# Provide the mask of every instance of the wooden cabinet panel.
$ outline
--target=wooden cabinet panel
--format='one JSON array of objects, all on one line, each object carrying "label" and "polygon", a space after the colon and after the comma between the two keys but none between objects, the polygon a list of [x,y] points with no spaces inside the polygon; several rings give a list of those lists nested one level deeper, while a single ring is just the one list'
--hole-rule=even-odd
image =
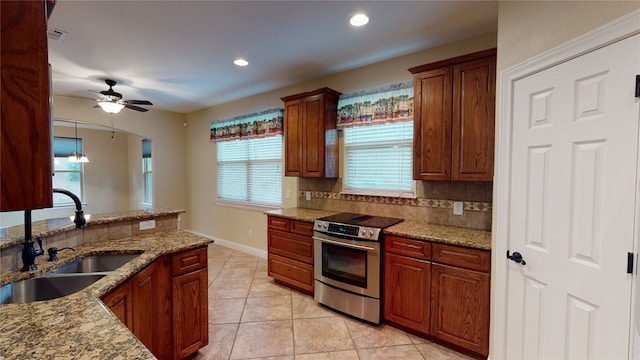
[{"label": "wooden cabinet panel", "polygon": [[302,117],[302,108],[301,99],[296,99],[285,102],[284,120],[285,166],[285,176],[294,176],[298,177],[302,176],[302,158],[303,154],[302,150],[303,146],[302,135],[303,128]]},{"label": "wooden cabinet panel", "polygon": [[487,181],[493,180],[494,149],[496,61],[494,57],[479,60],[468,62],[454,66],[454,90],[453,123],[452,180]]},{"label": "wooden cabinet panel", "polygon": [[313,236],[313,223],[311,222],[297,221],[291,221],[290,225],[291,225],[290,231],[297,234],[309,236]]},{"label": "wooden cabinet panel", "polygon": [[414,83],[414,178],[424,180],[450,180],[451,160],[452,92],[452,68],[443,68],[425,72],[415,76]]},{"label": "wooden cabinet panel", "polygon": [[272,216],[268,216],[268,228],[270,229],[274,229],[288,232],[289,230],[289,220],[287,219]]},{"label": "wooden cabinet panel", "polygon": [[202,269],[207,267],[207,247],[191,250],[174,255],[171,258],[172,270],[171,272],[173,276],[179,275]]},{"label": "wooden cabinet panel", "polygon": [[430,270],[431,264],[427,261],[386,253],[383,258],[385,267],[384,274],[384,318],[389,321],[427,334],[429,333],[430,305],[429,297],[430,293]]},{"label": "wooden cabinet panel", "polygon": [[173,302],[173,319],[174,336],[173,338],[175,358],[181,359],[189,356],[193,354],[208,343],[208,333],[207,270],[205,269],[174,277],[172,281],[173,285],[173,290],[172,294]]},{"label": "wooden cabinet panel", "polygon": [[282,232],[273,230],[268,232],[268,246],[269,252],[310,264],[313,264],[313,239],[309,237],[295,234]]},{"label": "wooden cabinet panel", "polygon": [[134,301],[133,328],[133,333],[151,352],[155,354],[155,331],[157,327],[156,321],[158,320],[158,305],[154,300],[157,288],[158,279],[156,271],[158,264],[152,263],[132,278],[131,282],[132,286],[132,293]]},{"label": "wooden cabinet panel", "polygon": [[473,271],[461,269],[445,265],[432,264],[431,314],[431,335],[435,337],[485,356],[488,354],[489,316],[490,309],[489,298],[490,284],[489,275]]},{"label": "wooden cabinet panel", "polygon": [[7,211],[53,207],[52,186],[52,130],[49,98],[50,90],[47,37],[47,19],[45,1],[0,1],[1,25],[1,55],[2,73],[0,105],[1,118],[0,163],[0,211]]},{"label": "wooden cabinet panel", "polygon": [[268,257],[268,275],[291,286],[313,295],[314,285],[313,265],[274,254],[270,250]]},{"label": "wooden cabinet panel", "polygon": [[493,177],[495,113],[496,49],[491,49],[409,69],[414,75],[414,179],[421,180],[492,181]]},{"label": "wooden cabinet panel", "polygon": [[414,257],[425,260],[431,260],[431,243],[424,241],[417,240],[400,237],[389,235],[384,235],[384,250],[387,252]]},{"label": "wooden cabinet panel", "polygon": [[432,258],[433,261],[468,269],[480,271],[489,273],[490,268],[490,260],[491,262],[490,251],[438,244],[434,244]]},{"label": "wooden cabinet panel", "polygon": [[338,97],[341,93],[328,88],[324,88],[281,98],[285,103],[285,117],[284,121],[285,137],[285,176],[313,177],[318,178],[332,178],[337,177],[337,164],[338,160],[337,151],[337,133],[336,129],[337,103]]},{"label": "wooden cabinet panel", "polygon": [[133,323],[134,319],[133,314],[133,307],[132,286],[131,282],[127,281],[101,298],[104,303],[118,318],[125,325],[133,332]]}]

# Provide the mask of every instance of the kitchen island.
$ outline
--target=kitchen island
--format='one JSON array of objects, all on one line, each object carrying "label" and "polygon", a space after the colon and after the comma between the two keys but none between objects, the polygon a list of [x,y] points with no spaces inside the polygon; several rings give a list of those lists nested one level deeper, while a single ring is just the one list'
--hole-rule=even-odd
[{"label": "kitchen island", "polygon": [[[100,298],[126,281],[162,256],[179,253],[193,249],[206,247],[213,240],[181,230],[173,229],[152,232],[99,241],[85,237],[82,244],[74,246],[76,251],[62,251],[58,253],[59,261],[47,262],[44,255],[36,259],[38,269],[30,272],[4,271],[0,274],[0,285],[35,276],[52,270],[75,259],[93,255],[108,254],[139,253],[139,256],[86,288],[73,294],[56,299],[20,304],[0,305],[0,359],[15,359],[57,358],[72,359],[156,359],[153,355],[133,334],[105,305]],[[96,223],[111,224],[123,221],[128,222],[141,215],[137,212],[112,215],[107,220],[96,217]],[[82,231],[91,229],[91,222],[88,228]],[[79,231],[73,228],[68,231]]]}]

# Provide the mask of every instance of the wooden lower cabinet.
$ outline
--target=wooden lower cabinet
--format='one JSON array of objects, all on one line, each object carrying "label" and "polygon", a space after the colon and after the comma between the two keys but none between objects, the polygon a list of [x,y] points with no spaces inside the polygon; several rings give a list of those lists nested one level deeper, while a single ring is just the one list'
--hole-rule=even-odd
[{"label": "wooden lower cabinet", "polygon": [[173,340],[175,352],[175,358],[182,359],[196,352],[208,343],[208,325],[207,282],[207,270],[205,269],[178,276],[173,278],[173,314],[174,336]]},{"label": "wooden lower cabinet", "polygon": [[386,321],[425,336],[442,341],[458,349],[484,357],[488,355],[489,318],[490,310],[490,251],[441,244],[394,236],[384,236],[384,267],[383,314]]},{"label": "wooden lower cabinet", "polygon": [[431,269],[432,273],[431,304],[431,335],[435,337],[457,345],[482,355],[488,355],[489,312],[490,308],[489,299],[490,283],[489,274],[438,264],[433,264]]},{"label": "wooden lower cabinet", "polygon": [[429,304],[431,273],[431,264],[426,261],[393,254],[385,254],[384,266],[384,318],[397,324],[426,333],[429,333],[430,308]]},{"label": "wooden lower cabinet", "polygon": [[313,254],[313,223],[304,221],[292,220],[272,216],[268,216],[268,275],[272,277],[279,282],[307,293],[313,295],[314,291]]},{"label": "wooden lower cabinet", "polygon": [[[208,318],[207,267],[206,246],[198,249],[161,257],[115,289],[103,296],[102,301],[158,359],[184,359],[208,344]],[[175,271],[177,263],[179,270]]]}]

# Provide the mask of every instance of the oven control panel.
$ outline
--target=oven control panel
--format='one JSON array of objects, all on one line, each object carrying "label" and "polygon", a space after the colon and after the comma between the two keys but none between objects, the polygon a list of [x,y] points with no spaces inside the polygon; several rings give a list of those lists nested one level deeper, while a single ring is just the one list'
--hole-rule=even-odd
[{"label": "oven control panel", "polygon": [[378,240],[382,229],[351,225],[319,220],[314,221],[314,230],[330,234],[336,234],[351,237],[370,240]]}]

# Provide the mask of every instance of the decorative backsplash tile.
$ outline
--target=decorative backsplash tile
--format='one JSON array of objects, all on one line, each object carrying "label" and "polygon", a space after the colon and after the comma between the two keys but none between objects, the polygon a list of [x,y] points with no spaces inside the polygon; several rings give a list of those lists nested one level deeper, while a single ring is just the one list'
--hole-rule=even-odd
[{"label": "decorative backsplash tile", "polygon": [[[380,204],[403,205],[430,208],[453,209],[454,200],[433,199],[425,198],[406,198],[382,196],[362,195],[349,194],[324,191],[308,191],[301,190],[299,193],[300,198],[304,198],[307,192],[310,193],[311,198],[324,199],[366,202]],[[466,201],[462,201],[464,211],[492,212],[492,204],[486,202]]]}]

